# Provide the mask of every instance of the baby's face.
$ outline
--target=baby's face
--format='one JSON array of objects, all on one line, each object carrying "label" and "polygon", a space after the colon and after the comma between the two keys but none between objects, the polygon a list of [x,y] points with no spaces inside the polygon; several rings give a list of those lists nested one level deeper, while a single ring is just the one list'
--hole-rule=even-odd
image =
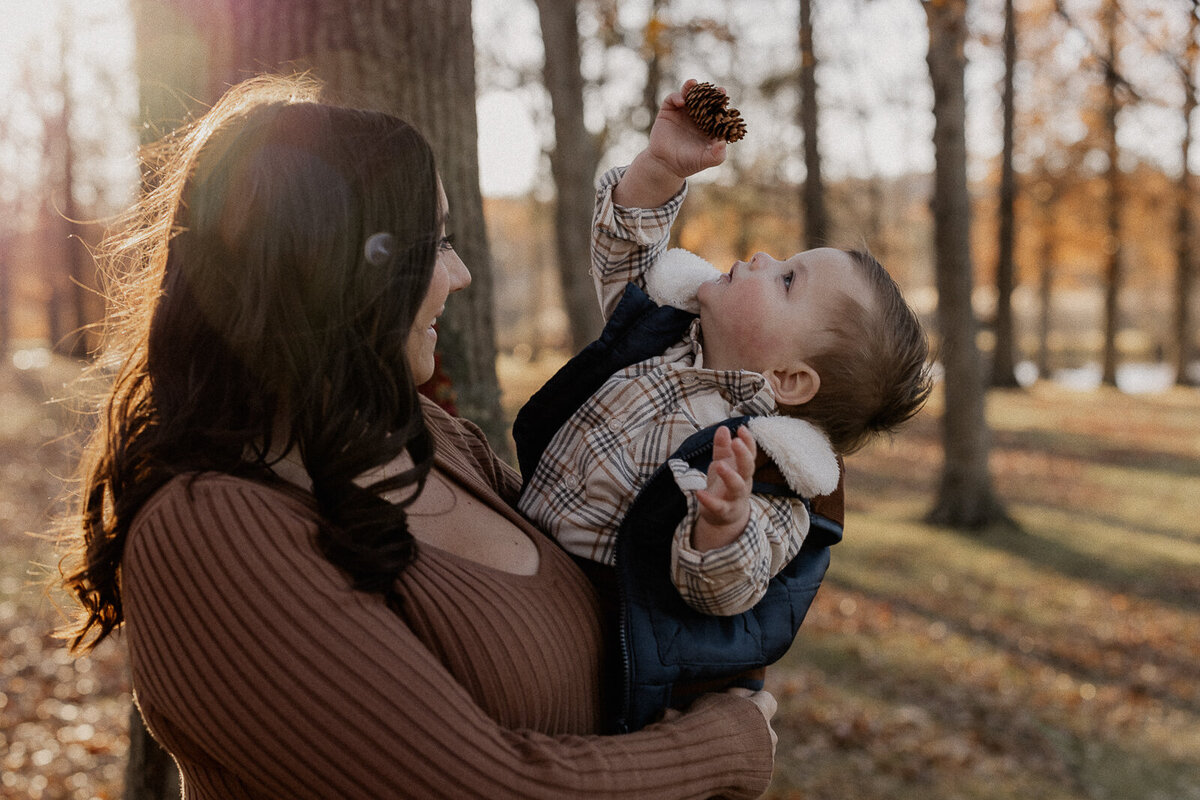
[{"label": "baby's face", "polygon": [[842,306],[842,296],[854,297],[867,308],[874,306],[870,288],[854,261],[843,251],[832,248],[820,248],[801,252],[782,262],[760,251],[748,261],[735,263],[728,273],[701,286],[698,295],[704,346],[705,367],[716,369],[742,369],[763,372],[790,367],[822,346],[822,337],[828,337],[830,324]]}]

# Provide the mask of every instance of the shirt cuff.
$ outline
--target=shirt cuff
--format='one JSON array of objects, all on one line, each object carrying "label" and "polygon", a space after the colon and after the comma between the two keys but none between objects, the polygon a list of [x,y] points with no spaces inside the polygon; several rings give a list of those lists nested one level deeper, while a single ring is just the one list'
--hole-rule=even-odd
[{"label": "shirt cuff", "polygon": [[762,596],[772,575],[770,554],[761,547],[762,537],[753,514],[739,537],[725,546],[701,552],[692,546],[691,537],[701,509],[695,493],[707,486],[707,477],[703,471],[690,467],[681,459],[672,459],[668,463],[684,496],[687,508],[684,518],[676,528],[671,549],[671,569],[672,579],[683,600],[690,606],[701,613],[725,616],[740,613],[752,607]]},{"label": "shirt cuff", "polygon": [[652,246],[664,241],[669,237],[670,229],[687,194],[687,183],[663,205],[653,209],[626,207],[615,203],[612,198],[613,189],[625,174],[627,166],[613,167],[603,174],[598,182],[594,227],[614,238],[632,242],[642,246]]}]

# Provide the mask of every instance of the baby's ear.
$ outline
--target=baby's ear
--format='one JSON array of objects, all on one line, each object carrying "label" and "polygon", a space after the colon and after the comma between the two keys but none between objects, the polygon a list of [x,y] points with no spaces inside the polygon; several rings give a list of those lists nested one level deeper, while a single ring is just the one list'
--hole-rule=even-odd
[{"label": "baby's ear", "polygon": [[801,405],[812,399],[818,391],[820,383],[820,376],[811,366],[804,362],[789,367],[772,370],[766,376],[772,387],[777,403],[785,405]]}]

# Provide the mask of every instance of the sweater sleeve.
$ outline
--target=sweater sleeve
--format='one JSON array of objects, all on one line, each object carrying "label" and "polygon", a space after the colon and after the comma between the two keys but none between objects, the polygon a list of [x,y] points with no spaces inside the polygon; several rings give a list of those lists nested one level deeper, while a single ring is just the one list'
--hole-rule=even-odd
[{"label": "sweater sleeve", "polygon": [[210,790],[197,796],[228,796],[235,780],[242,795],[273,798],[482,797],[494,798],[755,796],[765,790],[771,770],[769,735],[755,706],[743,699],[723,695],[706,697],[684,716],[624,737],[554,736],[503,728],[487,716],[400,619],[376,597],[349,589],[343,576],[311,546],[316,524],[309,509],[262,486],[223,477],[205,477],[184,488],[161,490],[136,519],[123,560],[123,583],[131,664],[138,702],[153,733],[177,756],[185,755],[194,784],[213,776]]}]

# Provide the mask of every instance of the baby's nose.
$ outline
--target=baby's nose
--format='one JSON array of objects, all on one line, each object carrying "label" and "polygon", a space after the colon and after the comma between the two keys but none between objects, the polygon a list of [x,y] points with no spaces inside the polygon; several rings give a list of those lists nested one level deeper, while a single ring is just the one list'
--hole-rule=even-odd
[{"label": "baby's nose", "polygon": [[751,269],[760,269],[773,263],[775,259],[764,252],[760,251],[753,254],[748,263]]}]

